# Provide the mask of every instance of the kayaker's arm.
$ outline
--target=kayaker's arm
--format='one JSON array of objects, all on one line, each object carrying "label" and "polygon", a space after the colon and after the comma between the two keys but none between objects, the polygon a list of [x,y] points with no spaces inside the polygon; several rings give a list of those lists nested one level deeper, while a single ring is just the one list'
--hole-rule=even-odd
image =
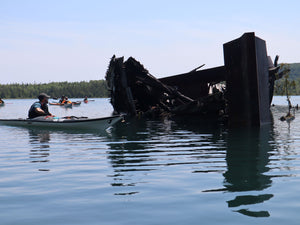
[{"label": "kayaker's arm", "polygon": [[45,113],[45,111],[40,108],[36,108],[35,111],[39,114],[44,115],[48,115],[52,116],[52,115],[50,112],[49,114]]},{"label": "kayaker's arm", "polygon": [[35,111],[40,114],[45,114],[44,110],[43,110],[40,108],[36,108]]}]

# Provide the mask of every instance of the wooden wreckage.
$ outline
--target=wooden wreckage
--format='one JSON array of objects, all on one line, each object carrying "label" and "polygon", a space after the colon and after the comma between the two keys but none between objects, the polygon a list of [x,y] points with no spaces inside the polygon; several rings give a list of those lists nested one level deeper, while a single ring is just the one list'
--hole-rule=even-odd
[{"label": "wooden wreckage", "polygon": [[129,116],[136,116],[151,117],[192,115],[201,118],[212,118],[219,120],[227,121],[231,126],[260,126],[271,121],[270,110],[270,105],[272,101],[274,85],[275,80],[284,75],[288,71],[280,71],[280,66],[278,66],[278,56],[276,56],[274,62],[267,54],[265,41],[255,36],[255,33],[245,33],[239,38],[223,45],[225,65],[213,68],[203,70],[199,70],[203,65],[187,73],[157,79],[139,62],[131,56],[125,62],[123,57],[118,58],[114,56],[111,58],[106,75],[107,84],[110,91],[111,103],[114,109],[114,114],[125,114]]}]

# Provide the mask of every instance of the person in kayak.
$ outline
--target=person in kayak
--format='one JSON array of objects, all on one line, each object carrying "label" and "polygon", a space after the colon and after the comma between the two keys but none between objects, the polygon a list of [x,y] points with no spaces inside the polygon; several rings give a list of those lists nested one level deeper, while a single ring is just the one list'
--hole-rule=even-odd
[{"label": "person in kayak", "polygon": [[59,103],[65,103],[65,97],[66,96],[62,95],[59,101]]},{"label": "person in kayak", "polygon": [[71,104],[72,103],[68,98],[66,95],[65,100],[63,103],[66,104]]},{"label": "person in kayak", "polygon": [[88,100],[87,96],[85,96],[83,101],[86,103],[88,102]]},{"label": "person in kayak", "polygon": [[39,101],[32,104],[30,108],[28,113],[28,117],[31,119],[40,116],[54,116],[49,112],[47,102],[48,104],[48,99],[51,97],[44,93],[41,93],[38,97]]}]

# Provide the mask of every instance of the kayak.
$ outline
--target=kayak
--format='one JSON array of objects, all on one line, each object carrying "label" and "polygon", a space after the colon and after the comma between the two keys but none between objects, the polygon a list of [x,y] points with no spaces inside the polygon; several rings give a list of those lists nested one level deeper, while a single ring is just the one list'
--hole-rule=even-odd
[{"label": "kayak", "polygon": [[42,116],[31,119],[0,119],[0,125],[16,126],[35,127],[59,128],[74,129],[90,129],[105,130],[119,121],[123,119],[123,116],[118,115],[116,116],[104,117],[98,118],[76,117],[75,116],[65,117],[60,117],[62,118],[56,117]]},{"label": "kayak", "polygon": [[78,102],[66,103],[49,103],[49,105],[61,106],[65,106],[68,105],[66,106],[72,105],[70,106],[75,105],[80,105],[81,103],[81,101],[76,101]]},{"label": "kayak", "polygon": [[1,104],[0,102],[0,106],[4,106],[5,104],[3,101]]},{"label": "kayak", "polygon": [[84,103],[87,103],[91,101],[96,101],[94,100],[83,100]]},{"label": "kayak", "polygon": [[62,106],[64,106],[64,103],[49,103],[49,105]]},{"label": "kayak", "polygon": [[76,101],[78,102],[72,102],[72,105],[80,105],[81,103],[81,101]]},{"label": "kayak", "polygon": [[71,103],[66,103],[62,105],[66,108],[72,108],[73,104]]}]

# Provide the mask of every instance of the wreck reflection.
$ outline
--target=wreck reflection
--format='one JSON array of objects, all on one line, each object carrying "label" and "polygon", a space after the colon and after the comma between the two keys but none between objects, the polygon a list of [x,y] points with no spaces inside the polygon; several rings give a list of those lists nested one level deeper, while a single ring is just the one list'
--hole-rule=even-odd
[{"label": "wreck reflection", "polygon": [[137,190],[132,188],[142,181],[135,177],[140,173],[146,174],[149,172],[157,169],[158,164],[155,164],[156,158],[151,154],[161,150],[153,149],[156,141],[152,138],[158,135],[154,133],[168,133],[171,129],[169,121],[148,121],[144,119],[133,119],[128,121],[126,125],[122,124],[116,124],[116,128],[112,134],[111,138],[116,141],[108,144],[110,149],[108,152],[108,157],[114,170],[114,175],[109,175],[113,180],[110,186],[119,187],[123,187],[121,192],[114,193],[117,195],[131,195],[140,193]]},{"label": "wreck reflection", "polygon": [[[113,180],[111,185],[117,187],[121,187],[122,192],[114,193],[117,195],[128,195],[140,193],[134,187],[140,183],[144,183],[144,177],[154,171],[160,171],[163,167],[170,166],[187,166],[188,169],[191,165],[198,165],[196,166],[208,172],[209,169],[202,166],[207,163],[207,154],[212,154],[212,158],[216,161],[219,154],[224,155],[224,143],[222,135],[223,127],[215,121],[200,121],[196,117],[192,118],[179,117],[177,118],[156,120],[138,119],[131,119],[125,124],[117,124],[111,135],[113,141],[108,143],[109,149],[107,156],[114,170],[113,174],[109,175]],[[211,170],[222,173],[224,170],[216,167]],[[201,171],[194,171],[195,166],[192,166],[192,173]],[[220,159],[220,163],[224,164],[224,161]]]},{"label": "wreck reflection", "polygon": [[[271,216],[267,210],[256,211],[249,210],[249,206],[264,202],[272,198],[274,194],[249,194],[250,190],[252,192],[264,190],[271,186],[272,181],[270,176],[264,174],[269,171],[268,165],[269,161],[269,155],[272,148],[269,143],[272,131],[273,130],[271,126],[265,126],[261,128],[256,128],[229,130],[228,134],[227,143],[228,148],[226,153],[227,171],[223,174],[225,178],[224,185],[227,191],[237,193],[234,199],[227,201],[228,207],[231,208],[238,208],[233,212],[238,212],[245,215],[253,217],[267,217]],[[245,192],[245,194],[237,194],[240,192]]]},{"label": "wreck reflection", "polygon": [[270,170],[268,166],[270,161],[269,156],[274,147],[269,143],[274,143],[273,126],[265,126],[261,128],[237,129],[229,129],[219,121],[213,120],[201,120],[195,117],[179,117],[168,120],[147,120],[143,119],[130,121],[122,128],[123,124],[112,133],[112,137],[115,141],[108,144],[109,148],[108,156],[114,171],[113,175],[109,175],[113,180],[111,185],[117,187],[122,187],[115,195],[130,195],[139,193],[140,190],[135,187],[142,183],[146,182],[144,177],[151,173],[151,171],[159,171],[162,167],[169,166],[182,166],[186,169],[190,169],[190,173],[219,173],[224,175],[223,188],[211,190],[205,190],[202,192],[223,192],[227,193],[232,197],[227,202],[228,207],[234,212],[253,217],[269,217],[270,213],[264,209],[259,211],[251,210],[251,207],[256,208],[261,204],[271,199],[274,194],[265,192],[272,184],[272,176],[265,174]]}]

